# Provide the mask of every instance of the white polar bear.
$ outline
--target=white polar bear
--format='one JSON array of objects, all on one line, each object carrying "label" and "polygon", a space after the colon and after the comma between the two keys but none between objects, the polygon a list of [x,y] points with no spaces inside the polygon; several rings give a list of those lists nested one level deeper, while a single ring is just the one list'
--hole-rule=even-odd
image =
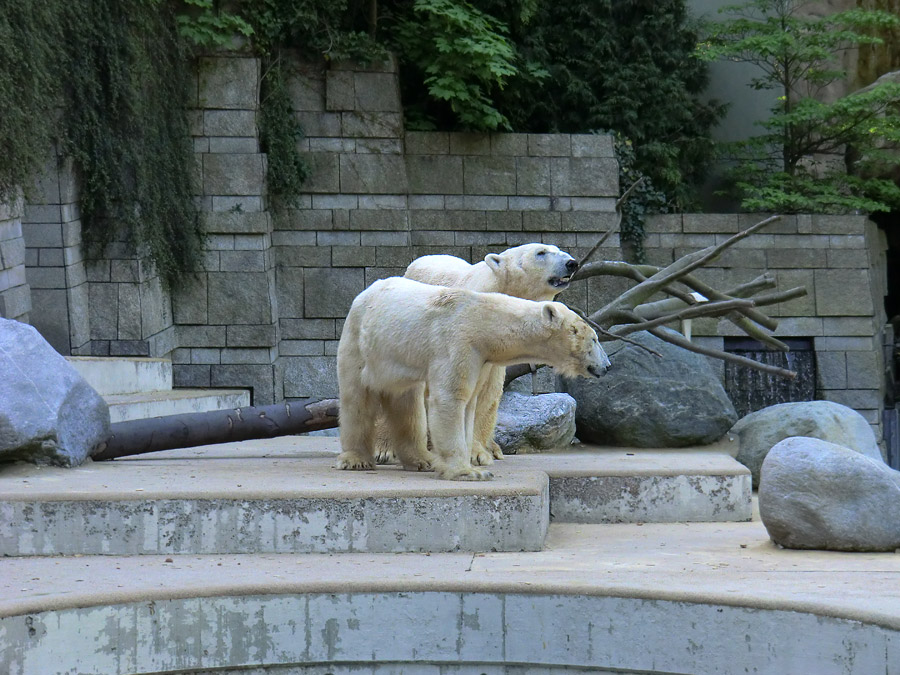
[{"label": "white polar bear", "polygon": [[[543,362],[555,367],[562,375],[599,377],[610,364],[591,326],[561,303],[528,301],[497,293],[479,293],[457,288],[446,288],[395,277],[376,282],[354,299],[342,332],[337,355],[339,386],[341,451],[336,466],[341,469],[367,470],[374,467],[373,427],[377,416],[382,415],[398,459],[406,469],[423,470],[433,467],[441,478],[461,480],[484,480],[492,477],[489,471],[472,466],[470,455],[479,387],[494,367],[526,362]],[[430,433],[434,453],[427,451],[427,438]]]},{"label": "white polar bear", "polygon": [[[473,265],[460,258],[448,255],[431,255],[418,258],[409,265],[404,276],[425,283],[443,286],[464,288],[472,291],[501,293],[533,301],[548,301],[567,288],[574,273],[578,268],[578,263],[572,256],[553,245],[531,243],[511,248],[499,254],[488,254],[483,261]],[[487,465],[504,456],[494,439],[498,408],[503,392],[505,368],[498,365],[492,369],[478,392],[478,404],[475,416],[475,431],[471,451],[472,465]],[[383,463],[390,462],[394,454],[379,423],[376,427],[376,462]]]}]

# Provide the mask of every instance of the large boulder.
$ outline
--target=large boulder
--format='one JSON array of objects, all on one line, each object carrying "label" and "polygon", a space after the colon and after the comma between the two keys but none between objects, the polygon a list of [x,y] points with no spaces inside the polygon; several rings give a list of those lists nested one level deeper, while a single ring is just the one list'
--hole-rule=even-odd
[{"label": "large boulder", "polygon": [[759,507],[761,519],[772,539],[781,546],[798,549],[820,549],[840,551],[893,551],[900,548],[900,472],[891,469],[881,461],[872,459],[850,449],[818,439],[793,436],[778,443],[769,452],[763,462],[759,487]]},{"label": "large boulder", "polygon": [[779,404],[754,412],[739,420],[730,432],[740,440],[740,447],[736,459],[751,470],[754,488],[759,485],[760,469],[767,454],[774,445],[786,438],[797,436],[816,438],[851,449],[875,460],[883,460],[871,427],[861,415],[852,409],[837,403],[826,401],[811,401]]},{"label": "large boulder", "polygon": [[575,435],[575,401],[570,395],[557,393],[530,395],[508,391],[503,394],[499,407],[495,439],[505,454],[533,453],[549,451],[570,445]]},{"label": "large boulder", "polygon": [[630,337],[660,353],[662,358],[628,343],[612,342],[606,349],[612,364],[611,369],[598,380],[579,379],[564,380],[564,387],[577,401],[576,420],[578,437],[581,441],[610,445],[638,447],[680,447],[709,444],[721,438],[733,425],[737,419],[736,411],[719,379],[705,357],[670,344],[646,332],[639,332]]},{"label": "large boulder", "polygon": [[33,327],[16,321],[0,319],[0,400],[0,461],[24,460],[39,464],[51,464],[61,466],[77,466],[86,460],[95,446],[109,434],[109,412],[107,404],[68,362],[49,345]]}]

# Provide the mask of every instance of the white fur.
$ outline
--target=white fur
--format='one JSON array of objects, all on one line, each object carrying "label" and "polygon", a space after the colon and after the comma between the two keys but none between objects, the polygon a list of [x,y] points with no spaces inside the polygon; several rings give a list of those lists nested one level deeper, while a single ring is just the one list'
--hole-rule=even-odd
[{"label": "white fur", "polygon": [[[405,272],[406,277],[429,284],[465,288],[472,291],[501,293],[530,300],[551,300],[568,286],[568,280],[576,266],[572,256],[553,245],[531,243],[508,249],[500,254],[489,254],[481,261],[473,265],[457,257],[446,255],[433,255],[421,257],[411,263]],[[498,408],[503,391],[505,372],[504,367],[494,367],[485,377],[479,389],[472,444],[470,449],[472,465],[487,465],[504,456],[494,439]],[[394,456],[379,423],[376,429],[376,460],[380,463],[389,462]]]},{"label": "white fur", "polygon": [[[376,417],[383,414],[390,440],[404,468],[422,470],[432,464],[442,478],[469,480],[490,479],[490,472],[473,467],[469,458],[479,389],[492,367],[527,362],[547,363],[566,376],[599,376],[610,364],[592,328],[562,303],[529,301],[494,293],[478,293],[429,285],[402,278],[391,278],[375,282],[355,299],[342,331],[337,357],[341,408],[340,425],[342,451],[336,466],[343,469],[370,469],[374,464],[373,430]],[[430,432],[434,454],[427,452],[427,436]],[[427,414],[424,404],[427,390]]]}]

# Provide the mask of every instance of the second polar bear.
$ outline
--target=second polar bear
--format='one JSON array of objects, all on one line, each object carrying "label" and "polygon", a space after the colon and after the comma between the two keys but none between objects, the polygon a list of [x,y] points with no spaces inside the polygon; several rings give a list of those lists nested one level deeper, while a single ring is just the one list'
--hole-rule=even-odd
[{"label": "second polar bear", "polygon": [[[489,254],[480,262],[473,265],[458,257],[447,255],[431,255],[418,258],[409,265],[404,276],[425,283],[483,292],[494,292],[535,301],[548,301],[567,288],[574,273],[578,268],[578,262],[569,254],[552,245],[537,243],[530,243],[508,249],[500,254]],[[503,392],[505,368],[496,365],[486,377],[478,394],[474,438],[471,448],[471,460],[474,465],[487,465],[504,456],[494,439],[498,408]],[[392,457],[392,453],[379,424],[376,430],[376,458],[379,463],[387,463]]]},{"label": "second polar bear", "polygon": [[[479,389],[494,367],[526,362],[545,362],[567,376],[599,377],[610,365],[594,331],[585,321],[561,303],[528,301],[497,293],[478,293],[463,289],[434,286],[403,278],[389,278],[375,283],[355,298],[343,328],[337,355],[340,401],[340,431],[342,451],[338,458],[337,468],[364,470],[374,467],[373,427],[378,416],[384,420],[390,442],[404,468],[421,470],[432,466],[441,478],[460,480],[491,479],[490,471],[473,466],[469,458]],[[433,454],[427,451],[427,437],[430,432]]]}]

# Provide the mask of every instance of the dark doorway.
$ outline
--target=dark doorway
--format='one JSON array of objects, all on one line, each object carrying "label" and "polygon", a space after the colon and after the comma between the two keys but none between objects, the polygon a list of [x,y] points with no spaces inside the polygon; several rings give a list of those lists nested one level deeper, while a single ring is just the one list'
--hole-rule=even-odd
[{"label": "dark doorway", "polygon": [[790,352],[775,351],[755,340],[747,338],[726,338],[724,346],[726,352],[737,354],[760,362],[781,367],[797,372],[797,379],[790,380],[732,363],[725,362],[725,388],[740,417],[769,406],[781,403],[815,400],[816,378],[815,352],[812,338],[778,338],[790,347]]}]

